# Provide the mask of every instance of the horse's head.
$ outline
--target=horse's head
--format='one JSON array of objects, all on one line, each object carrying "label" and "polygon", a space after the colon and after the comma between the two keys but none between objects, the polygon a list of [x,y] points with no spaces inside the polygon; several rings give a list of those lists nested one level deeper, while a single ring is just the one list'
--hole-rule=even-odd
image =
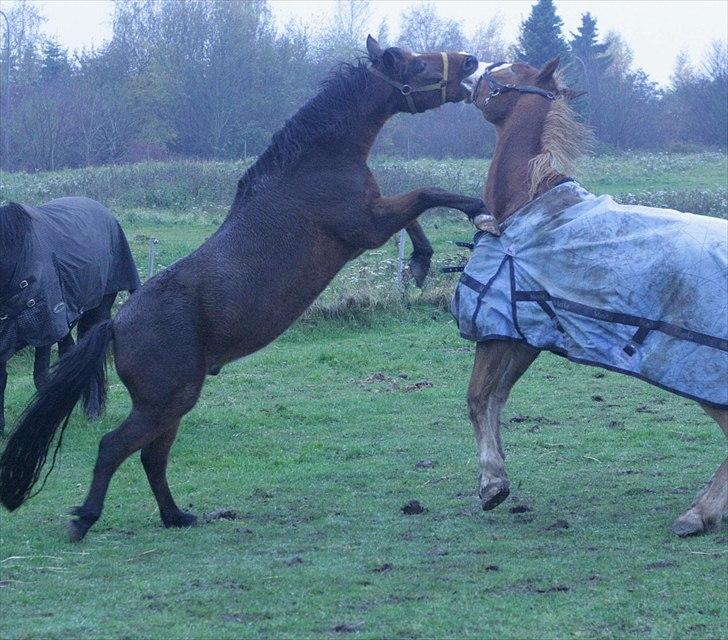
[{"label": "horse's head", "polygon": [[548,61],[541,70],[524,63],[480,63],[477,72],[467,79],[466,83],[471,89],[470,100],[480,109],[487,120],[496,125],[504,123],[512,113],[517,102],[525,95],[539,96],[547,101],[553,101],[560,97],[570,100],[583,94],[585,92],[575,91],[563,85],[556,74],[560,61],[558,57]]},{"label": "horse's head", "polygon": [[366,46],[372,64],[371,71],[392,87],[392,92],[397,98],[397,111],[423,112],[440,106],[446,102],[459,102],[470,96],[470,88],[464,85],[463,81],[477,70],[478,62],[475,56],[461,52],[415,53],[399,47],[390,47],[383,50],[376,40],[369,35]]},{"label": "horse's head", "polygon": [[23,207],[15,203],[11,203],[0,208],[0,298],[3,297],[3,292],[9,288],[18,263],[28,243],[31,227],[30,217]]}]

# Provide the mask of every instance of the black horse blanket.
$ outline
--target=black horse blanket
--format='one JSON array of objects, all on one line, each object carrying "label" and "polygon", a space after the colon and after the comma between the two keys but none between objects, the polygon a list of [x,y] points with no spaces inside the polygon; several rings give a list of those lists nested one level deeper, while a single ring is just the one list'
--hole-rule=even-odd
[{"label": "black horse blanket", "polygon": [[472,256],[455,291],[452,309],[462,336],[473,341],[510,340],[548,350],[579,363],[591,364],[632,375],[679,394],[721,408],[728,408],[728,223],[724,220],[663,209],[618,204],[608,196],[594,196],[572,181],[556,187],[524,206],[503,224],[501,237],[479,234]]},{"label": "black horse blanket", "polygon": [[0,292],[0,362],[7,360],[21,347],[49,345],[62,339],[84,311],[97,307],[105,295],[125,290],[132,291],[140,287],[140,280],[126,239],[118,222],[107,208],[93,200],[81,197],[67,197],[53,200],[40,206],[21,205],[31,219],[31,230],[8,290]]}]

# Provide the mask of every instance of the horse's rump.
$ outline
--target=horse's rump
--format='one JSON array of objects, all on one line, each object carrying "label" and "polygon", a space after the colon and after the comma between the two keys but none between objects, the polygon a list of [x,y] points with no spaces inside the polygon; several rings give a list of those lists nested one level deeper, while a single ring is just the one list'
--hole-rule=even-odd
[{"label": "horse's rump", "polygon": [[655,208],[618,205],[608,196],[593,196],[573,181],[557,186],[519,210],[502,225],[502,236],[481,235],[454,295],[453,309],[462,337],[477,341],[504,339],[526,343],[538,349],[549,350],[577,362],[597,365],[635,376],[679,394],[722,408],[728,407],[728,225],[725,220]]},{"label": "horse's rump", "polygon": [[21,345],[40,346],[55,343],[68,333],[68,329],[84,311],[97,307],[105,295],[124,290],[132,291],[141,285],[127,241],[119,224],[106,207],[91,199],[79,197],[68,197],[54,200],[39,206],[21,205],[31,219],[30,240],[15,270],[9,291],[2,291],[0,299],[0,335],[0,361],[7,360]]}]

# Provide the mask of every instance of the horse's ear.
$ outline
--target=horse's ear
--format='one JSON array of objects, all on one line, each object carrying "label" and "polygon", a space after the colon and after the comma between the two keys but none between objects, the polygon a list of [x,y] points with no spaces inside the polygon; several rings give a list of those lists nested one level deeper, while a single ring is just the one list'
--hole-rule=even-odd
[{"label": "horse's ear", "polygon": [[398,72],[400,68],[401,64],[404,59],[404,54],[402,50],[396,47],[389,47],[383,52],[382,57],[383,62],[386,69],[391,72]]},{"label": "horse's ear", "polygon": [[377,40],[370,35],[368,35],[366,42],[366,47],[371,61],[378,60],[382,55],[382,50]]},{"label": "horse's ear", "polygon": [[559,94],[563,96],[570,101],[578,98],[587,94],[588,92],[584,90],[576,90],[568,88],[564,88],[559,90]]},{"label": "horse's ear", "polygon": [[540,70],[538,75],[535,82],[547,82],[552,79],[553,76],[560,63],[560,58],[557,56],[546,63],[544,67]]}]

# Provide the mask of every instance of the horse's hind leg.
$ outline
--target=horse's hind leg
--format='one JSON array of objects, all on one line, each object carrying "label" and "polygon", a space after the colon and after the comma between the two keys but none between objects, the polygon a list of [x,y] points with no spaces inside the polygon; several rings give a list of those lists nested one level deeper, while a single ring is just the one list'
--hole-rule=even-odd
[{"label": "horse's hind leg", "polygon": [[103,436],[100,443],[91,486],[82,506],[74,508],[71,512],[77,517],[69,522],[69,534],[71,541],[80,541],[101,515],[105,497],[112,475],[124,460],[136,451],[140,449],[159,436],[161,431],[155,417],[132,408],[131,413],[119,427]]},{"label": "horse's hind leg", "polygon": [[0,435],[4,432],[5,423],[4,410],[4,401],[5,393],[7,382],[7,370],[5,361],[0,361]]},{"label": "horse's hind leg", "polygon": [[[143,463],[151,484],[157,500],[162,497],[165,515],[169,515],[171,524],[175,524],[174,517],[179,515],[178,522],[187,519],[186,525],[194,523],[182,511],[172,509],[173,502],[164,478],[167,454],[176,434],[179,421],[195,404],[199,395],[204,377],[202,372],[196,379],[178,385],[177,389],[167,394],[161,389],[154,404],[136,402],[129,416],[117,429],[106,434],[101,440],[91,486],[83,505],[73,510],[77,518],[69,522],[69,534],[72,541],[80,541],[101,514],[105,497],[111,477],[122,462],[136,451],[143,449]],[[161,469],[158,461],[162,457],[165,461]]]},{"label": "horse's hind leg", "polygon": [[479,452],[480,475],[479,482],[479,493],[484,511],[492,509],[508,497],[510,484],[505,470],[504,461],[505,456],[502,448],[500,430],[500,415],[512,387],[538,355],[538,351],[524,345],[503,341],[478,343],[474,366],[468,389],[468,404],[469,414],[474,430]]},{"label": "horse's hind leg", "polygon": [[[692,504],[690,509],[680,516],[672,525],[672,532],[680,536],[686,536],[700,533],[712,526],[718,525],[724,516],[728,514],[728,458],[725,459],[708,484],[696,497]],[[706,412],[719,424],[727,437],[728,435],[728,410],[719,410],[705,405],[701,405]]]},{"label": "horse's hind leg", "polygon": [[33,376],[36,389],[40,391],[47,382],[50,362],[51,345],[46,346],[35,347]]},{"label": "horse's hind leg", "polygon": [[161,518],[165,527],[185,527],[194,525],[197,519],[194,515],[183,511],[177,506],[171,494],[166,477],[166,469],[170,449],[178,431],[179,421],[169,427],[158,437],[143,448],[141,454],[141,460],[159,508]]}]

